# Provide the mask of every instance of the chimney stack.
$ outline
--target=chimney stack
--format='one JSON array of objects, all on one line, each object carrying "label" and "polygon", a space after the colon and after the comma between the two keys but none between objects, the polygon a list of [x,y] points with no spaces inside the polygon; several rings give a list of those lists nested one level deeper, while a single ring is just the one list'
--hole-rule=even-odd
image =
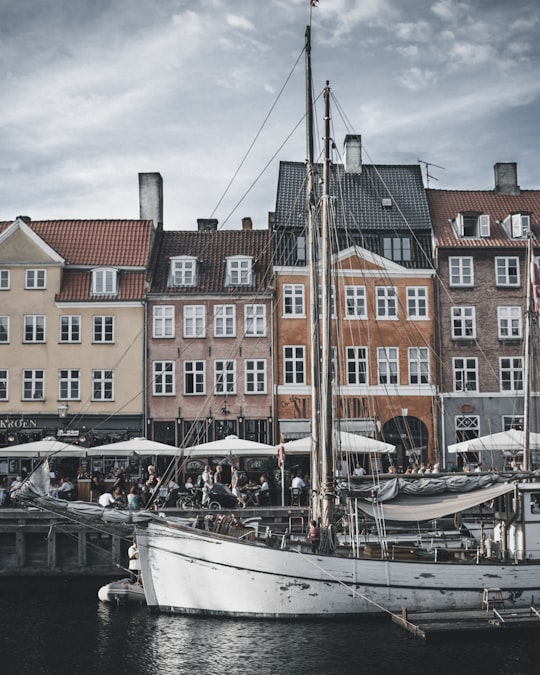
[{"label": "chimney stack", "polygon": [[249,217],[246,217],[242,218],[242,230],[245,231],[251,231],[253,228],[252,219]]},{"label": "chimney stack", "polygon": [[362,154],[361,150],[362,146],[361,141],[361,135],[353,135],[347,134],[344,143],[344,164],[346,173],[362,174]]},{"label": "chimney stack", "polygon": [[517,163],[513,162],[502,162],[494,164],[495,186],[495,192],[501,194],[505,194],[520,195],[520,187],[517,183]]},{"label": "chimney stack", "polygon": [[211,219],[199,218],[197,220],[198,230],[199,232],[206,231],[217,231],[218,219]]},{"label": "chimney stack", "polygon": [[156,172],[152,173],[139,173],[139,194],[140,216],[140,220],[152,220],[154,224],[154,229],[162,229],[163,225],[163,180],[160,173]]}]

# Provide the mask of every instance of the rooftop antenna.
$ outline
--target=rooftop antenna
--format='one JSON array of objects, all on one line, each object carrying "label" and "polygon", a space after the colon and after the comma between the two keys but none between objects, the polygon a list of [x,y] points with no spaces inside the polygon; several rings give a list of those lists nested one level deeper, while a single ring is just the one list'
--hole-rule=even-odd
[{"label": "rooftop antenna", "polygon": [[433,163],[430,163],[423,160],[418,159],[417,161],[425,166],[426,178],[426,184],[428,189],[430,186],[430,180],[434,180],[438,181],[439,179],[429,173],[429,167],[435,167],[445,171],[445,167],[440,166]]}]

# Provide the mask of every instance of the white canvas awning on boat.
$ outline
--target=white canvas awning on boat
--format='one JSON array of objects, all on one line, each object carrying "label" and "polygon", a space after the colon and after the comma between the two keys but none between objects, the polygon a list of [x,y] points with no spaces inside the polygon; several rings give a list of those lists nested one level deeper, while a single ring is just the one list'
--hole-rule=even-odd
[{"label": "white canvas awning on boat", "polygon": [[[347,454],[361,454],[374,453],[389,454],[395,452],[395,446],[366,436],[340,431],[334,430],[333,435],[333,446],[336,452]],[[312,436],[284,443],[285,455],[306,454],[310,454],[312,446]]]},{"label": "white canvas awning on boat", "polygon": [[228,455],[258,457],[275,455],[277,451],[274,446],[253,441],[241,439],[234,435],[226,436],[226,438],[189,447],[184,449],[184,455],[193,458],[201,457],[204,458],[215,456],[219,456],[224,457]]},{"label": "white canvas awning on boat", "polygon": [[[496,433],[456,443],[448,446],[448,452],[451,453],[493,451],[505,451],[514,453],[523,451],[525,443],[524,432],[521,430],[511,429],[506,431]],[[529,448],[532,450],[540,450],[540,433],[529,433]]]},{"label": "white canvas awning on boat", "polygon": [[[432,520],[463,511],[493,499],[514,489],[514,483],[504,483],[465,493],[453,493],[414,497],[408,496],[400,496],[390,502],[378,503],[377,508],[377,516],[389,521],[412,522],[418,522]],[[372,502],[359,499],[358,506],[361,510],[372,517],[375,517]]]},{"label": "white canvas awning on boat", "polygon": [[87,449],[82,447],[60,441],[54,438],[45,438],[41,440],[10,446],[0,449],[0,456],[5,457],[39,458],[56,456],[59,457],[85,457]]},{"label": "white canvas awning on boat", "polygon": [[136,455],[139,456],[173,456],[181,454],[181,450],[177,447],[140,437],[131,438],[131,439],[89,448],[87,451],[87,456],[113,456],[120,457]]}]

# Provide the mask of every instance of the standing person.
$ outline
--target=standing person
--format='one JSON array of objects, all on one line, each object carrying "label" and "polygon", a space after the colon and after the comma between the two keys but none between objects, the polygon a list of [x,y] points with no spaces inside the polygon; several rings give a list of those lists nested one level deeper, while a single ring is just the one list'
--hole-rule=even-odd
[{"label": "standing person", "polygon": [[311,543],[311,553],[317,553],[320,543],[320,529],[317,524],[316,520],[311,520],[310,523],[308,535],[308,539]]},{"label": "standing person", "polygon": [[214,483],[223,483],[223,475],[222,470],[223,472],[222,466],[218,464],[216,467],[214,475]]},{"label": "standing person", "polygon": [[141,583],[140,570],[141,570],[139,557],[139,553],[136,539],[133,539],[132,545],[128,548],[128,554],[129,562],[128,567],[130,571],[130,583]]}]

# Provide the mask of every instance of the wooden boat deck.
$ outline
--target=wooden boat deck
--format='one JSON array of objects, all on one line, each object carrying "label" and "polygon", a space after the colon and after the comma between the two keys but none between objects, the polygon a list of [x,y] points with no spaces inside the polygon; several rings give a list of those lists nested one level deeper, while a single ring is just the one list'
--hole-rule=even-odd
[{"label": "wooden boat deck", "polygon": [[540,629],[540,610],[534,607],[507,610],[498,608],[473,610],[449,610],[434,612],[421,612],[409,613],[404,610],[401,616],[396,614],[392,616],[393,622],[399,625],[417,637],[424,639],[439,637],[450,633],[475,632],[487,632],[495,630]]}]

